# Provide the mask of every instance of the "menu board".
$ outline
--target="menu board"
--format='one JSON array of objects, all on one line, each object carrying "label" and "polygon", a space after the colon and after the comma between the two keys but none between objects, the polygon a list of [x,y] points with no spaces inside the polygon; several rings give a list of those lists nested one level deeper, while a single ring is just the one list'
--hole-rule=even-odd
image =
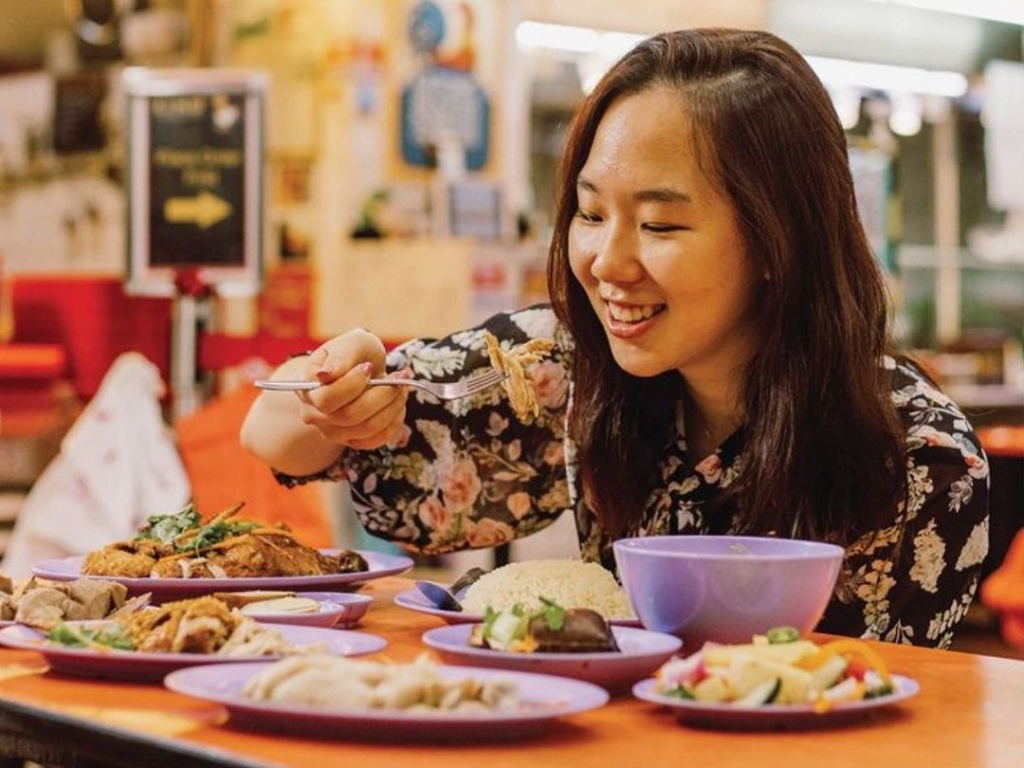
[{"label": "menu board", "polygon": [[129,263],[127,288],[130,293],[172,295],[184,285],[214,288],[223,293],[252,294],[259,290],[261,270],[263,119],[265,84],[262,75],[225,70],[157,70],[133,68],[124,73],[128,121],[128,221]]}]

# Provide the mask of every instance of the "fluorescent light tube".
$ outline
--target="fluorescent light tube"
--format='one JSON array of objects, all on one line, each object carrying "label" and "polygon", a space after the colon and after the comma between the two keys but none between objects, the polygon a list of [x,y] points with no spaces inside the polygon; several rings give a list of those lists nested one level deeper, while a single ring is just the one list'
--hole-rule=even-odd
[{"label": "fluorescent light tube", "polygon": [[[907,92],[956,98],[964,95],[968,88],[968,80],[962,73],[812,56],[806,56],[807,60],[825,84],[831,87],[854,87],[870,90]],[[645,36],[618,32],[601,32],[589,28],[524,21],[516,26],[516,39],[519,47],[525,49],[542,49],[577,54],[599,53],[610,64],[644,38]]]},{"label": "fluorescent light tube", "polygon": [[882,2],[914,8],[1018,25],[1024,25],[1024,3],[1020,0],[871,0],[875,2]]}]

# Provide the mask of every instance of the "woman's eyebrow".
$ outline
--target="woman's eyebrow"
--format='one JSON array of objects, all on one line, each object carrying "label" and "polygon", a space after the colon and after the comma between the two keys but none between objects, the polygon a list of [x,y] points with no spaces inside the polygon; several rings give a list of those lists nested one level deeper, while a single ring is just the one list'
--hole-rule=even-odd
[{"label": "woman's eyebrow", "polygon": [[691,196],[687,193],[677,189],[669,187],[655,187],[648,189],[640,190],[633,195],[634,199],[640,202],[690,203],[692,200]]},{"label": "woman's eyebrow", "polygon": [[[688,193],[671,187],[655,187],[639,190],[633,194],[633,198],[639,202],[691,203],[692,199]],[[596,194],[600,192],[596,184],[582,176],[578,176],[576,184],[578,188]]]}]

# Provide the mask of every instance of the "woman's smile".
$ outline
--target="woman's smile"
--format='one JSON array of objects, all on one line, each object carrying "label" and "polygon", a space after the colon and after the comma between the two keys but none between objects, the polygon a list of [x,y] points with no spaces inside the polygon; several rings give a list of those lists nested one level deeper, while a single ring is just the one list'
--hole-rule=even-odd
[{"label": "woman's smile", "polygon": [[664,304],[647,304],[643,305],[625,304],[607,301],[605,317],[607,327],[610,334],[622,339],[636,338],[648,330],[655,323],[655,318],[667,308]]}]

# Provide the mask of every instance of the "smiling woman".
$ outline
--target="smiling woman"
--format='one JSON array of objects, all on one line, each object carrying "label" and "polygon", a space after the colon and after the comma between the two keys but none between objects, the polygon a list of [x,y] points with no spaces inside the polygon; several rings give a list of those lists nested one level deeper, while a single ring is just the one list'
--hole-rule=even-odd
[{"label": "smiling woman", "polygon": [[[318,378],[323,384],[312,393],[263,393],[248,415],[242,442],[273,466],[290,470],[277,476],[288,486],[320,479],[349,479],[356,513],[370,532],[431,554],[493,546],[538,531],[573,509],[582,558],[615,569],[611,543],[626,536],[726,533],[824,540],[846,548],[838,584],[818,630],[929,645],[948,645],[974,594],[988,542],[987,462],[966,417],[916,366],[889,344],[885,282],[859,219],[844,134],[827,91],[803,57],[779,37],[759,30],[695,29],[656,35],[627,52],[585,99],[567,131],[547,273],[551,303],[501,315],[441,340],[413,339],[385,357],[380,340],[358,329],[328,341],[307,358],[286,362],[278,378]],[[414,393],[380,393],[366,382],[386,369],[439,380],[459,378],[489,364],[485,340],[490,333],[505,350],[543,338],[555,342],[548,357],[523,368],[539,407],[534,418],[522,422],[497,387],[455,403],[435,403]]]}]

